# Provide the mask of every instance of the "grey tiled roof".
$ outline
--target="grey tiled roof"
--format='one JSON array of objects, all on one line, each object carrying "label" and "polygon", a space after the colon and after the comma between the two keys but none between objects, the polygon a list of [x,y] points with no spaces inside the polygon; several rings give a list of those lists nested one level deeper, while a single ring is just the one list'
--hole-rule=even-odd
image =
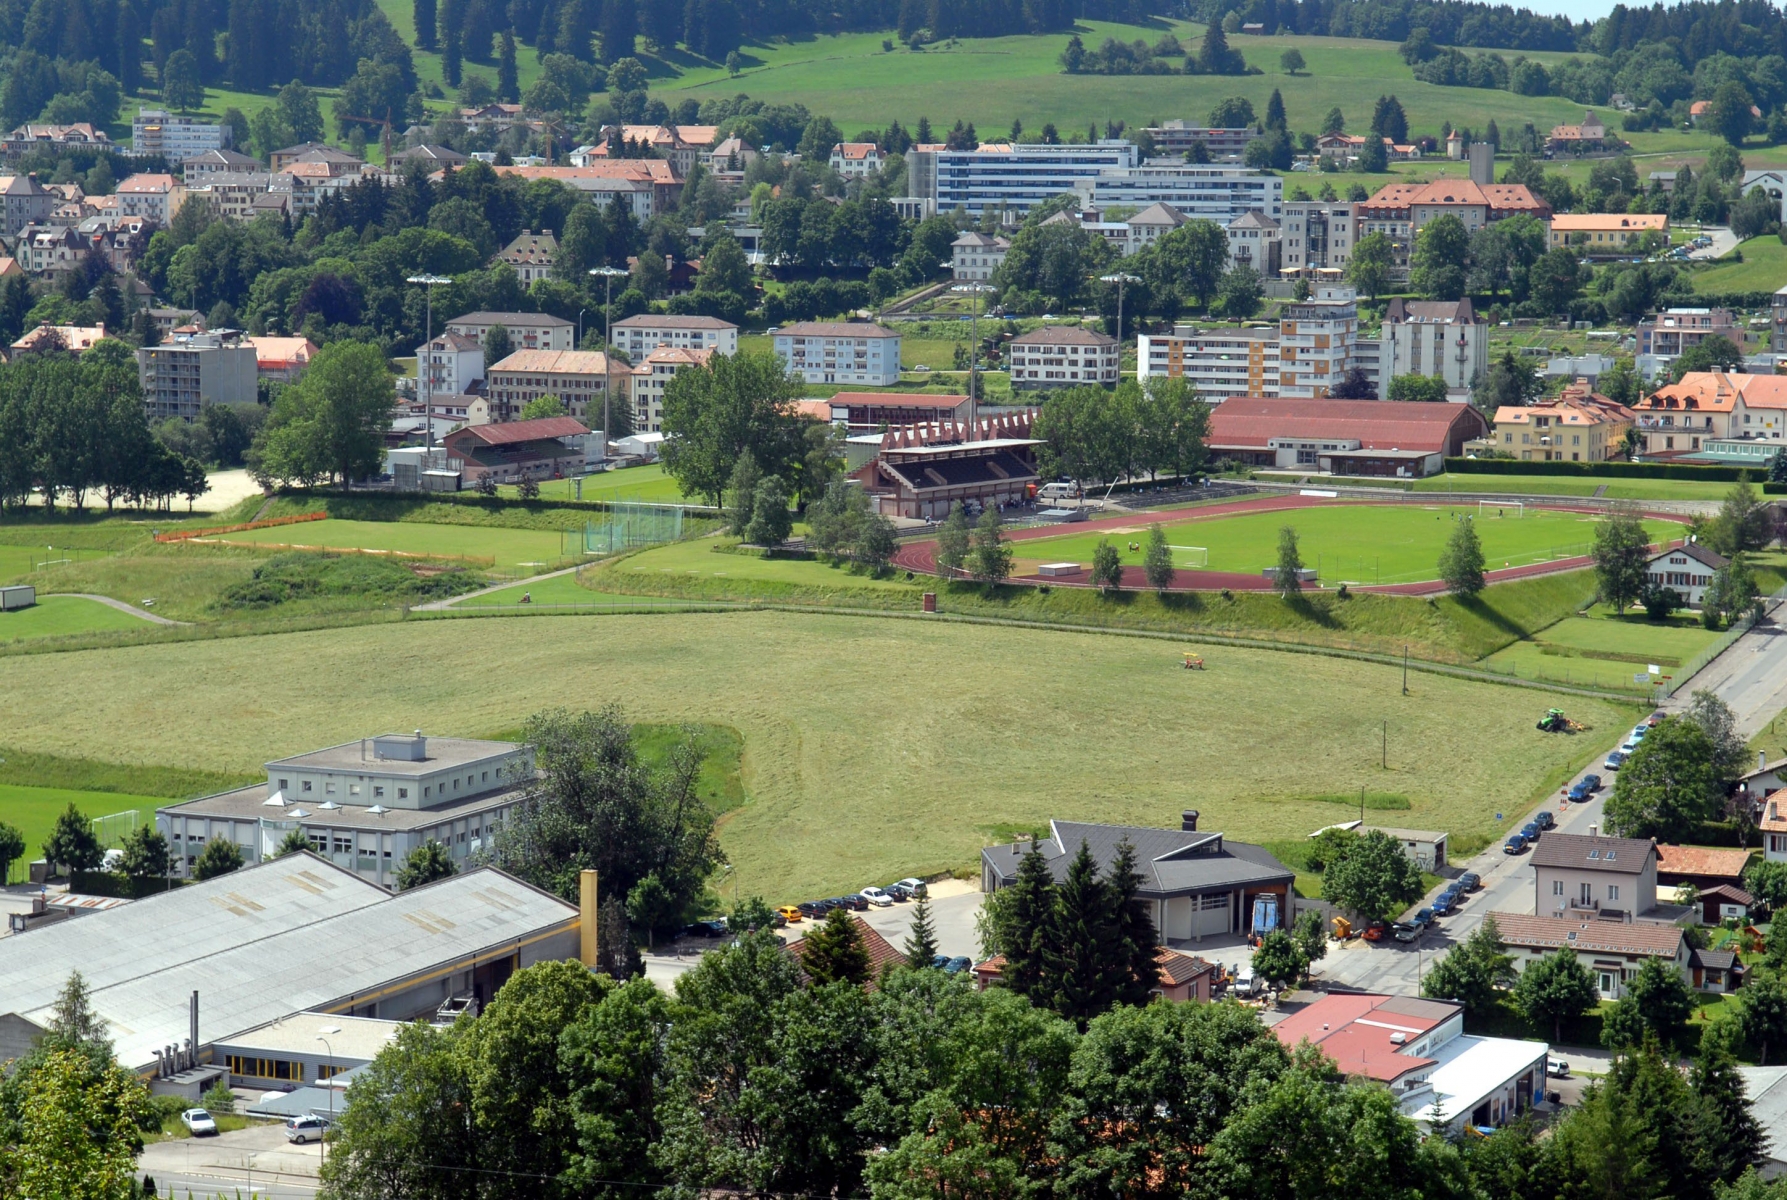
[{"label": "grey tiled roof", "polygon": [[[1151,899],[1213,889],[1290,883],[1294,873],[1261,846],[1228,841],[1218,832],[1052,821],[1052,836],[1039,846],[1057,882],[1065,878],[1069,865],[1084,843],[1102,872],[1108,869],[1125,840],[1133,847],[1143,882],[1138,892]],[[1015,875],[1027,844],[984,849],[983,858],[1003,880]]]}]

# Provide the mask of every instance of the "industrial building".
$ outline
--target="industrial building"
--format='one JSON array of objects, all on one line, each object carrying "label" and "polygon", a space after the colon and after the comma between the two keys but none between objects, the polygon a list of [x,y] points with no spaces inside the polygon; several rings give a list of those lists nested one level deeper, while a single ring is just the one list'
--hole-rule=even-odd
[{"label": "industrial building", "polygon": [[486,1004],[514,971],[544,961],[594,957],[584,946],[585,926],[594,929],[593,891],[587,912],[492,868],[482,868],[396,894],[314,854],[299,852],[145,899],[0,939],[0,1061],[23,1054],[46,1025],[58,993],[77,969],[89,986],[94,1009],[107,1023],[119,1064],[167,1083],[180,1075],[206,1074],[219,1044],[247,1054],[245,1034],[302,1011],[399,1021],[432,1016],[450,1002]]}]

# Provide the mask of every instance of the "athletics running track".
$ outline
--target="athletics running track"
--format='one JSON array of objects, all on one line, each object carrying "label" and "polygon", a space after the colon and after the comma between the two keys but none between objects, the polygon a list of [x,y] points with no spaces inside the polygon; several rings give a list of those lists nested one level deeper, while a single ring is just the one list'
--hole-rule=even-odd
[{"label": "athletics running track", "polygon": [[[1133,530],[1159,521],[1192,520],[1301,509],[1320,505],[1373,503],[1368,501],[1282,495],[1240,500],[1192,508],[1137,512],[1062,525],[1043,526],[1009,532],[1008,541],[1016,543],[1090,531],[1124,529]],[[1273,591],[1273,583],[1260,574],[1175,569],[1170,591]],[[1593,561],[1588,555],[1486,571],[1486,580],[1491,584],[1589,567]],[[937,542],[933,539],[900,545],[891,559],[894,566],[920,574],[939,575],[935,559]],[[1351,591],[1423,596],[1445,594],[1444,581],[1432,580],[1400,584],[1349,586]],[[1059,587],[1092,587],[1086,578],[1015,576],[1010,583]],[[1122,583],[1125,590],[1149,589],[1142,567],[1124,566]],[[1527,505],[1562,512],[1599,513],[1605,510],[1565,503],[1536,505]],[[1681,514],[1646,510],[1644,517],[1687,523]],[[1382,507],[1405,507],[1404,501]]]}]

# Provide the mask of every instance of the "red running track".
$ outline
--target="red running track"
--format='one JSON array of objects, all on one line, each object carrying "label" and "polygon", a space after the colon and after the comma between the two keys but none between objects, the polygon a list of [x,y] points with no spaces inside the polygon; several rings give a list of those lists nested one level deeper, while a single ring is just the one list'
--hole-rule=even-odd
[{"label": "red running track", "polygon": [[[1048,526],[1012,531],[1007,538],[1013,543],[1099,529],[1128,528],[1163,517],[1182,520],[1290,510],[1332,503],[1356,504],[1373,502],[1300,496],[1271,496],[1212,505],[1189,510],[1161,510],[1156,513],[1103,517],[1069,525]],[[1176,570],[1169,591],[1273,591],[1273,583],[1261,575],[1226,572]],[[1593,564],[1589,556],[1582,556],[1487,571],[1486,579],[1490,584],[1585,568]],[[901,544],[890,559],[894,566],[919,574],[940,575],[935,559],[936,540]],[[1361,585],[1350,588],[1354,591],[1416,596],[1444,594],[1448,589],[1442,580],[1433,580],[1389,585]],[[1086,577],[1070,578],[1029,575],[1014,577],[1010,582],[1033,585],[1092,587]],[[1124,589],[1142,590],[1148,587],[1142,567],[1124,566],[1122,580]],[[1592,513],[1604,511],[1594,507],[1559,504],[1542,506],[1551,511]],[[1686,523],[1687,518],[1675,513],[1644,511],[1645,517]]]}]

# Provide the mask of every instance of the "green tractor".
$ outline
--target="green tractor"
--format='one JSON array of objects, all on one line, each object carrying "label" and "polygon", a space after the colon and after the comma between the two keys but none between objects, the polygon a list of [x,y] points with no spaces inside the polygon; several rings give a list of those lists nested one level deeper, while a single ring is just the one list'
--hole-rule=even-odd
[{"label": "green tractor", "polygon": [[1552,708],[1537,723],[1536,728],[1541,731],[1550,732],[1580,732],[1584,727],[1579,723],[1568,719],[1562,709]]}]

